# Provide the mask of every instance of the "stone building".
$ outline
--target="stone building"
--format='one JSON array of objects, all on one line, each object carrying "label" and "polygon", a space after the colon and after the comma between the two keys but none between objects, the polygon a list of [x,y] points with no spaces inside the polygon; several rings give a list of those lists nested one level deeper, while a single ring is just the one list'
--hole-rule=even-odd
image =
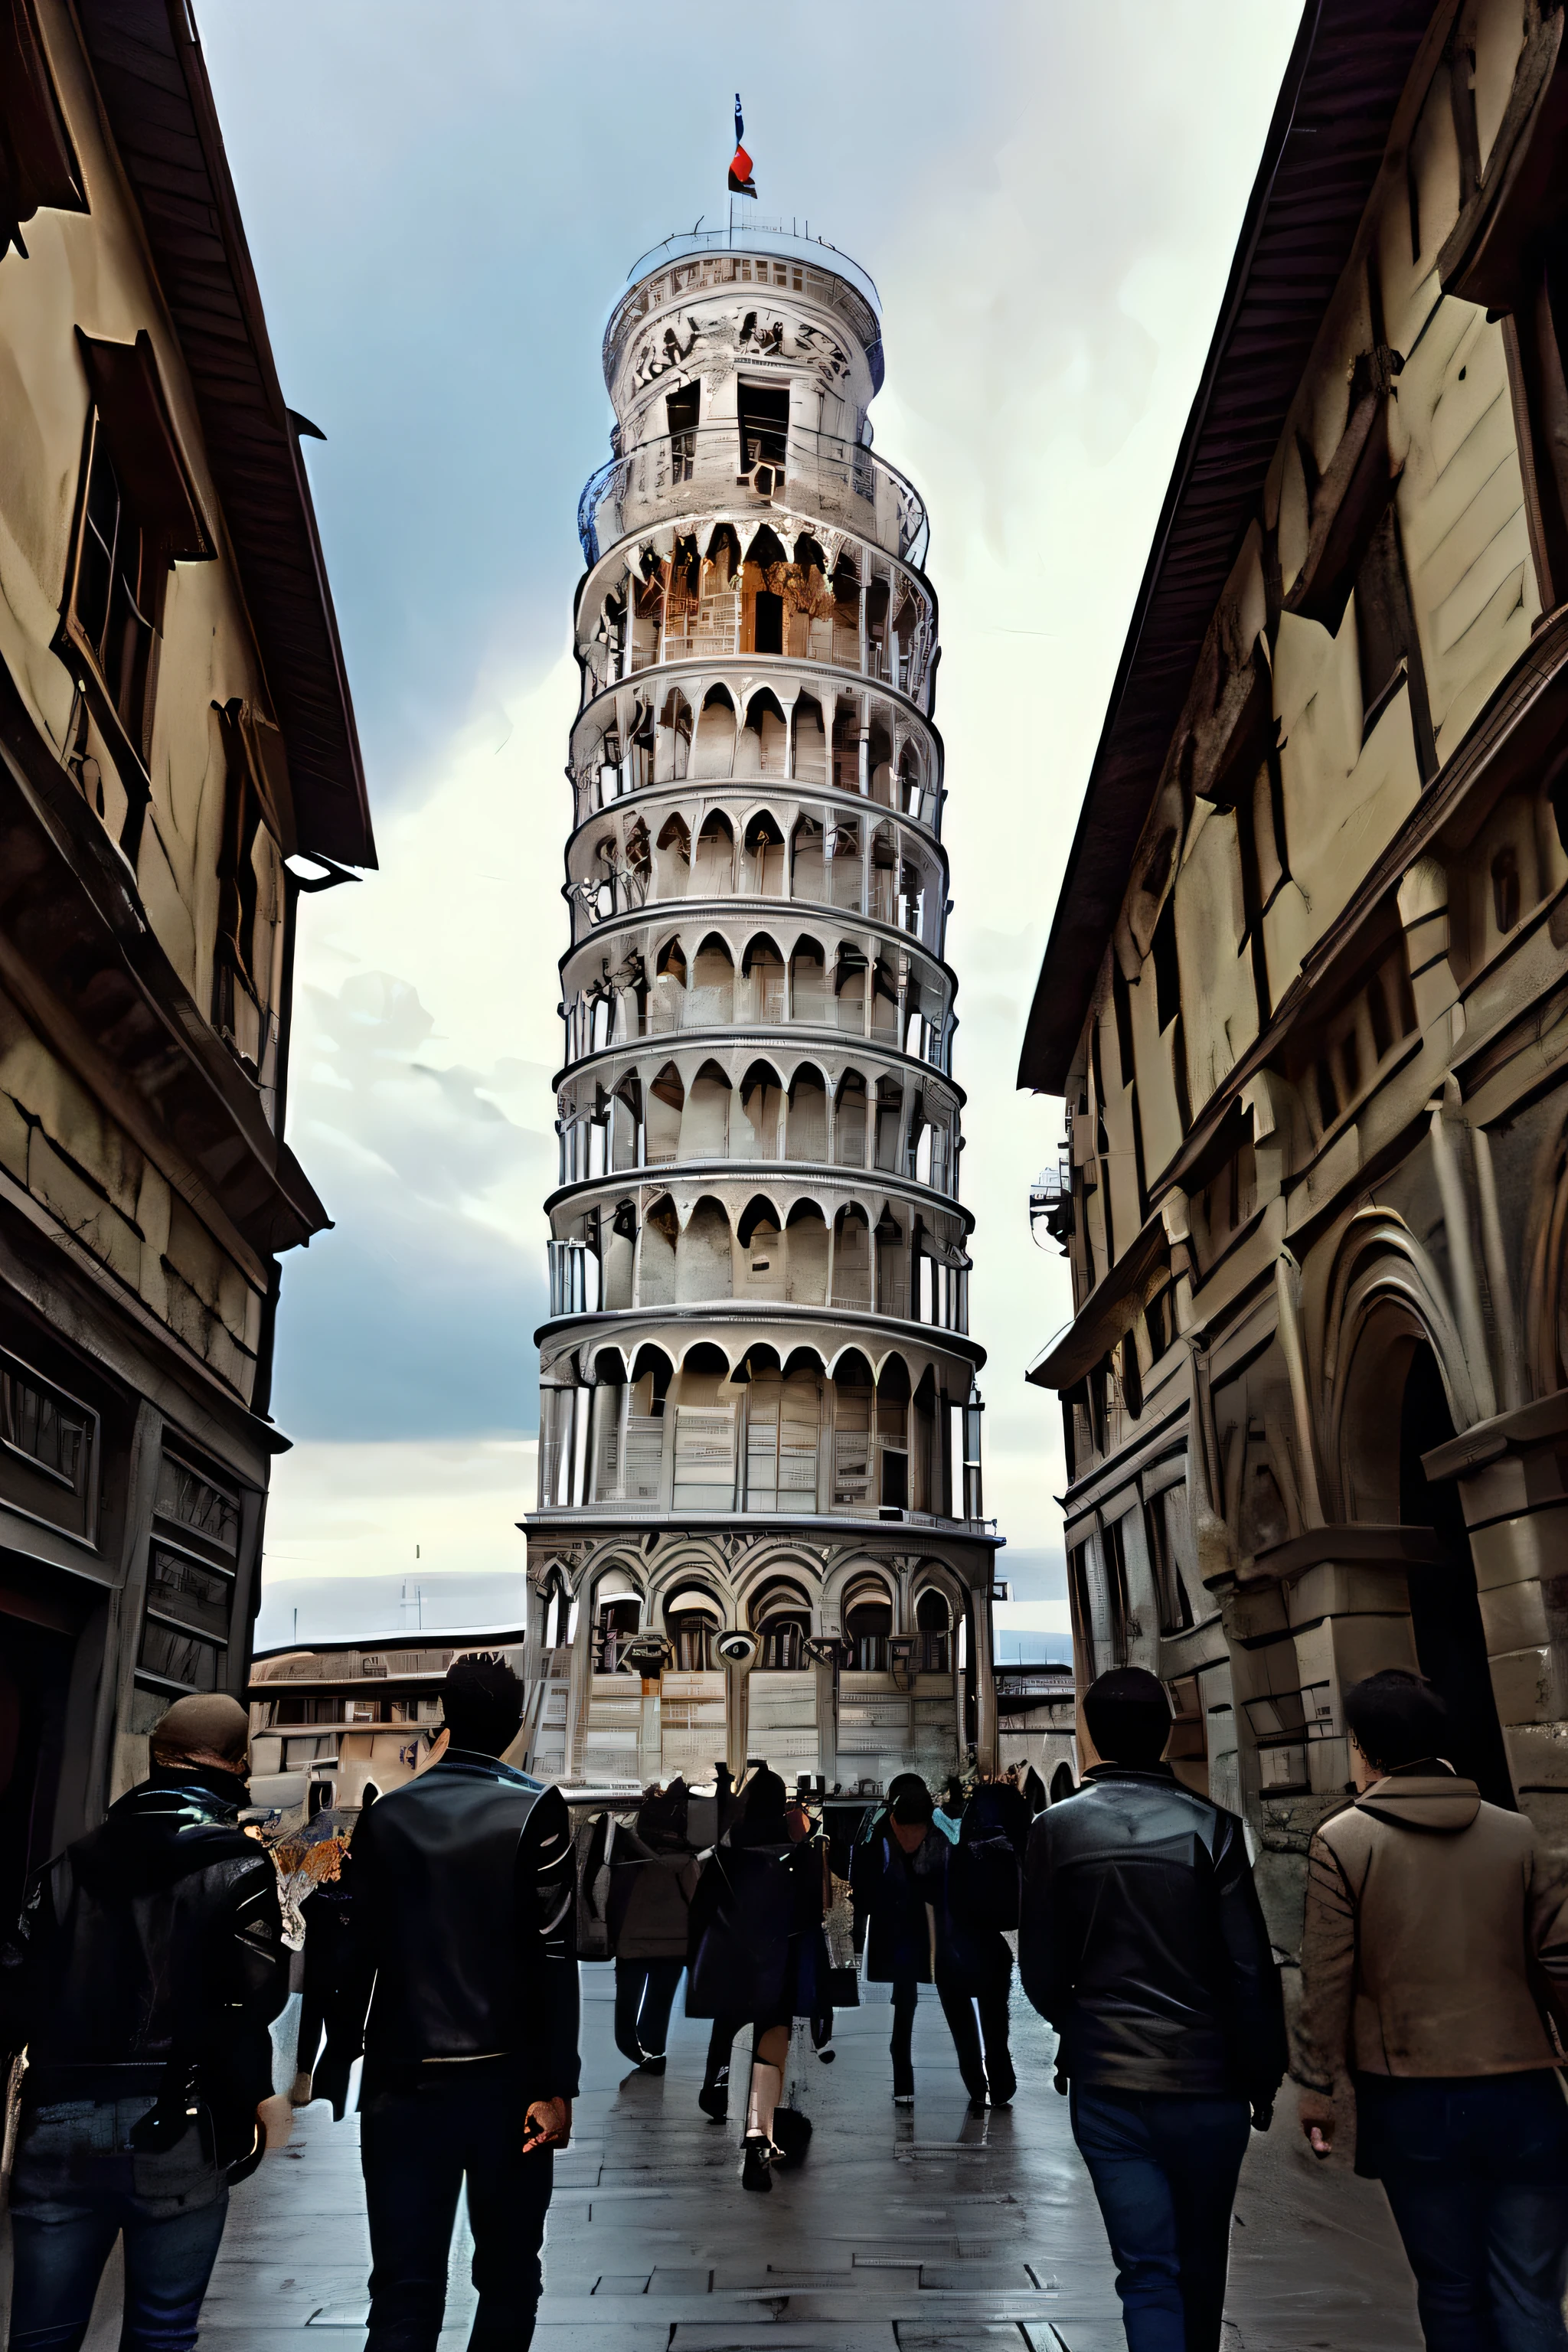
[{"label": "stone building", "polygon": [[27,1864],[89,1824],[144,1765],[149,1722],[187,1689],[245,1690],[268,1467],[285,1441],[266,1417],[280,1255],[326,1225],[325,1213],[283,1139],[291,960],[300,892],[374,861],[355,726],[297,436],[313,429],[284,405],[202,57],[187,12],[151,0],[15,0],[0,16],[0,1912],[11,1911]]},{"label": "stone building", "polygon": [[1305,1836],[1346,1788],[1343,1688],[1379,1665],[1420,1664],[1451,1704],[1455,1761],[1559,1840],[1568,1833],[1564,1540],[1568,1514],[1568,509],[1561,265],[1568,218],[1563,11],[1530,1],[1331,0],[1304,16],[1117,677],[1027,1027],[1019,1083],[1067,1100],[1064,1165],[1034,1204],[1072,1263],[1074,1321],[1028,1375],[1061,1396],[1068,1469],[1067,1530],[1079,1679],[1123,1657],[1157,1669],[1175,1699],[1177,1769],[1249,1816],[1263,1846],[1276,1935],[1294,1943]]},{"label": "stone building", "polygon": [[571,739],[559,1188],[551,1196],[551,1318],[542,1328],[539,1510],[527,1520],[536,1769],[572,1780],[647,1780],[764,1756],[781,1770],[870,1789],[907,1764],[942,1777],[969,1750],[994,1756],[990,1605],[996,1537],[982,1516],[977,1346],[967,1332],[968,1214],[959,1201],[962,1091],[952,1075],[955,979],[943,959],[949,873],[942,843],[942,748],[932,719],[938,626],[920,496],[871,450],[868,411],[884,372],[877,290],[863,270],[826,244],[754,225],[673,239],[638,262],[604,337],[616,453],[584,491],[575,637],[583,695]]},{"label": "stone building", "polygon": [[[443,1726],[443,1679],[456,1658],[470,1654],[499,1655],[521,1675],[526,1664],[521,1629],[502,1626],[407,1636],[289,1646],[256,1654],[249,1680],[252,1802],[307,1820],[327,1808],[353,1811],[414,1777]],[[526,1750],[521,1743],[506,1760],[521,1761]]]}]

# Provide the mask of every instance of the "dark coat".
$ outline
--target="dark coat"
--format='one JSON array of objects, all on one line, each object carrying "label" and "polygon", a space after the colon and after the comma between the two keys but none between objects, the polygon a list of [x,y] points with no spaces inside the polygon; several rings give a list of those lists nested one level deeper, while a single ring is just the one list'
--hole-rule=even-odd
[{"label": "dark coat", "polygon": [[622,1829],[614,1843],[607,1907],[608,1948],[617,1960],[687,1957],[689,1909],[700,1871],[697,1857],[688,1847],[652,1847],[632,1831]]},{"label": "dark coat", "polygon": [[945,1835],[932,1826],[913,1855],[906,1855],[897,1840],[887,1814],[878,1816],[854,1850],[849,1878],[858,1946],[865,1945],[867,1976],[869,1981],[932,1981],[937,1956],[938,1916],[945,1905],[948,1858],[952,1851]]},{"label": "dark coat", "polygon": [[574,1852],[569,1814],[563,1796],[487,1756],[453,1748],[418,1778],[387,1793],[359,1822],[353,1843],[353,1922],[349,1967],[329,2011],[328,2049],[317,2073],[317,2084],[341,2112],[350,2063],[363,2051],[373,2079],[438,2061],[507,2053],[523,2060],[529,2098],[574,2097],[579,2077]]},{"label": "dark coat", "polygon": [[1058,2066],[1083,2085],[1142,2092],[1245,2095],[1262,2105],[1271,2099],[1284,2074],[1287,2055],[1281,1990],[1238,1819],[1183,1786],[1165,1765],[1141,1770],[1102,1765],[1092,1769],[1071,1801],[1051,1806],[1033,1824],[1026,1853],[1019,1963],[1025,1991],[1061,2036]]},{"label": "dark coat", "polygon": [[688,2015],[769,2024],[795,2015],[817,2016],[826,2009],[826,1954],[822,1931],[823,1848],[819,1840],[749,1846],[726,1839],[704,1862],[689,1914]]},{"label": "dark coat", "polygon": [[237,1823],[246,1785],[230,1775],[159,1770],[115,1804],[100,1826],[66,1849],[33,1880],[16,1937],[0,1954],[0,2053],[29,2052],[24,2105],[71,2098],[86,2101],[180,2087],[172,2078],[190,2075],[212,2118],[219,2167],[247,2168],[257,2151],[256,2105],[272,2093],[272,2050],[268,2028],[288,2000],[289,1965],[272,1859]]}]

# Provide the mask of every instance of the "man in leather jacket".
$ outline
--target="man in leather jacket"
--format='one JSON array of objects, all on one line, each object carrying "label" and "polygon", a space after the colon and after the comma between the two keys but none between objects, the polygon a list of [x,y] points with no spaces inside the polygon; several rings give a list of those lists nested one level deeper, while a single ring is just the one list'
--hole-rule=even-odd
[{"label": "man in leather jacket", "polygon": [[563,1797],[498,1760],[521,1727],[524,1695],[515,1675],[500,1656],[468,1656],[454,1663],[444,1682],[445,1727],[421,1775],[383,1796],[354,1831],[347,1969],[328,2006],[328,2045],[313,2084],[342,2116],[351,2063],[363,2051],[361,2143],[373,2260],[367,2352],[435,2352],[443,2320],[450,2246],[459,2189],[466,2184],[479,2303],[469,2352],[524,2352],[532,2336],[542,2282],[541,2251],[552,2182],[552,2147],[567,2142],[579,2073],[574,1851]]},{"label": "man in leather jacket", "polygon": [[11,2352],[75,2352],[86,2336],[100,2277],[117,2234],[125,2237],[124,2352],[189,2352],[225,2224],[228,2187],[256,2168],[266,2147],[258,2109],[272,2095],[269,2023],[287,2002],[289,1975],[274,1864],[236,1819],[246,1800],[247,1713],[235,1699],[213,1694],[177,1700],[153,1730],[151,1777],[113,1805],[102,1825],[68,1847],[33,1880],[17,1935],[0,1953],[0,2055],[28,2054],[11,2194],[15,2257]]},{"label": "man in leather jacket", "polygon": [[1101,1675],[1082,1703],[1089,1738],[1104,1761],[1087,1771],[1080,1790],[1035,1820],[1026,1849],[1019,1963],[1025,1992],[1058,2032],[1058,2088],[1070,2084],[1072,2126],[1108,2230],[1131,2352],[1218,2352],[1231,2212],[1249,2126],[1265,2131],[1288,2057],[1280,1986],[1238,1819],[1183,1786],[1162,1759],[1171,1718],[1163,1685],[1140,1668]]}]

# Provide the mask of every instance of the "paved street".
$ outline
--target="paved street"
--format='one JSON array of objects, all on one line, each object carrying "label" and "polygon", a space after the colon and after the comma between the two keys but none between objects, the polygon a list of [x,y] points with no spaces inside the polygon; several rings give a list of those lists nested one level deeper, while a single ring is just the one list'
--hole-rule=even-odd
[{"label": "paved street", "polygon": [[[706,2352],[763,2344],[811,2352],[970,2352],[993,2345],[1026,2352],[1120,2352],[1123,2343],[1100,2222],[1068,2132],[1066,2105],[1051,2089],[1050,2036],[1015,1999],[1020,2095],[1011,2113],[971,2117],[935,1999],[922,2000],[915,2042],[919,2099],[912,2113],[891,2106],[884,2002],[842,2018],[835,2064],[811,2068],[815,2140],[807,2164],[762,2200],[740,2191],[734,2131],[708,2125],[694,2106],[707,2029],[678,2021],[664,2081],[626,2076],[610,2039],[610,1969],[584,1968],[586,2082],[574,2147],[558,2163],[539,2342],[542,2352]],[[1227,2352],[1419,2352],[1410,2293],[1379,2191],[1340,2168],[1321,2174],[1297,2147],[1289,2097],[1268,2142],[1254,2140],[1237,2210]],[[239,2192],[203,2326],[205,2352],[278,2352],[292,2341],[357,2352],[365,2307],[366,2246],[354,2121],[336,2126],[318,2105],[298,2124],[292,2145]],[[473,2303],[460,2235],[442,2352],[460,2352]],[[112,2352],[117,2336],[106,2284],[89,2352]]]}]

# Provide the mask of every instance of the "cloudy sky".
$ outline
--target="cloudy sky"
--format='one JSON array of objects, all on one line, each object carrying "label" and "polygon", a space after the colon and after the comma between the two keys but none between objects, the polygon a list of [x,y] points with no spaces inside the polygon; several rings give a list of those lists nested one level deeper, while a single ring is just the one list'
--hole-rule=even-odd
[{"label": "cloudy sky", "polygon": [[1061,1623],[1059,1415],[1021,1373],[1069,1312],[1063,1262],[1029,1245],[1025,1194],[1059,1135],[1059,1106],[1014,1093],[1020,1033],[1103,707],[1297,19],[1296,0],[870,0],[779,26],[706,0],[668,14],[516,0],[198,0],[198,16],[287,398],[328,436],[306,446],[377,815],[380,874],[305,903],[299,955],[289,1133],[336,1225],[286,1265],[273,1412],[295,1444],[276,1467],[260,1641],[397,1623],[403,1582],[425,1592],[425,1622],[499,1622],[517,1611],[538,1412],[533,1333],[545,1304],[542,1197],[551,1183],[566,730],[576,699],[569,636],[578,488],[608,451],[599,338],[632,262],[672,230],[723,218],[733,90],[742,89],[763,216],[795,216],[858,258],[881,287],[889,378],[873,413],[878,445],[926,494],[944,645],[937,716],[945,738],[960,1026],[954,1068],[969,1094],[964,1191],[978,1217],[971,1322],[987,1349],[987,1502],[1008,1540],[1016,1625]]}]

